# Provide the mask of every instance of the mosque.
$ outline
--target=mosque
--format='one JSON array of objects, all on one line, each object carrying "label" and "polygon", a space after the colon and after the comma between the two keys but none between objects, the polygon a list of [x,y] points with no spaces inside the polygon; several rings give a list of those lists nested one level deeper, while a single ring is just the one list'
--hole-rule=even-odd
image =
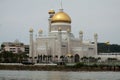
[{"label": "mosque", "polygon": [[47,36],[44,35],[42,29],[39,30],[38,35],[35,39],[33,39],[34,37],[33,31],[34,32],[32,28],[29,30],[30,34],[30,47],[29,56],[32,61],[40,63],[41,62],[55,62],[59,61],[74,62],[79,62],[80,58],[85,57],[83,56],[90,57],[96,57],[97,53],[97,43],[98,35],[96,33],[92,36],[94,36],[94,40],[93,42],[91,41],[83,40],[83,33],[82,31],[78,32],[79,36],[79,38],[74,37],[74,35],[71,31],[71,27],[72,20],[70,16],[61,8],[58,12],[53,11],[55,10],[50,9],[48,13],[49,13],[48,23],[49,21],[48,27],[49,25],[49,32]]}]

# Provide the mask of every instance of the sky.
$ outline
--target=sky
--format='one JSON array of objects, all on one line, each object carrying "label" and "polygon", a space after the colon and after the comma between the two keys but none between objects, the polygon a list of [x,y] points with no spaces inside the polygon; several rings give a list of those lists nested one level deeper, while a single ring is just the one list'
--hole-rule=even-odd
[{"label": "sky", "polygon": [[[84,34],[84,40],[89,40],[93,41],[94,39],[93,35],[96,33],[98,34],[98,42],[105,42],[109,41],[112,44],[118,44],[120,45],[120,4],[120,0],[62,0],[63,7],[65,12],[71,17],[72,21],[71,26],[72,24],[72,32],[77,38],[79,35],[79,31],[81,31],[82,30]],[[43,29],[44,32],[43,33],[47,35],[48,33],[48,16],[49,18],[48,12],[50,9],[54,9],[57,12],[59,10],[60,6],[60,0],[0,0],[0,43],[5,42],[12,42],[16,40],[17,39],[21,42],[26,43],[24,44],[29,44],[29,29],[32,28],[34,29],[34,35],[36,35],[38,33],[39,29]]]}]

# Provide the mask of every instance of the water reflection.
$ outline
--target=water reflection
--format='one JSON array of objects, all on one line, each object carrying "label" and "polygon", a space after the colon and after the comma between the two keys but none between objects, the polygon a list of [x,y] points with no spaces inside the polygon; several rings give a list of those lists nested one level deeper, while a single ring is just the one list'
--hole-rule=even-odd
[{"label": "water reflection", "polygon": [[0,71],[0,80],[120,80],[120,73],[118,72],[66,72],[50,71]]},{"label": "water reflection", "polygon": [[67,72],[57,72],[53,73],[49,72],[47,74],[47,80],[71,80]]}]

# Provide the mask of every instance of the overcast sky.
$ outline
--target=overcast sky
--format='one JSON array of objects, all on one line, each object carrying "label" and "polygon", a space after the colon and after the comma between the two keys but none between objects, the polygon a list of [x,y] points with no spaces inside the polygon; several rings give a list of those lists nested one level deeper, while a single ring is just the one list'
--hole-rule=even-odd
[{"label": "overcast sky", "polygon": [[[78,37],[78,34],[81,29],[84,33],[84,40],[89,40],[93,41],[93,37],[94,33],[98,33],[99,37],[98,40],[99,42],[103,42],[110,41],[111,44],[120,44],[120,0],[63,0],[63,7],[65,12],[69,14],[72,20],[72,31],[75,36]],[[57,12],[60,7],[60,3],[59,0],[0,0],[0,43],[8,41],[12,42],[13,41],[17,39],[22,42],[26,43],[27,45],[29,42],[29,29],[32,27],[34,29],[34,33],[35,35],[37,34],[39,29],[43,29],[44,30],[44,34],[47,34],[48,32],[48,19],[49,15],[48,14],[48,10],[53,9]]]}]

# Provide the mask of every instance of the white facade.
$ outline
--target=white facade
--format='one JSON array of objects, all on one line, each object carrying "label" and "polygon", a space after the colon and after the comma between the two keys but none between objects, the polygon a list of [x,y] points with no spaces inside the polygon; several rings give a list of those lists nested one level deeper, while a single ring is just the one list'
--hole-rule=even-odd
[{"label": "white facade", "polygon": [[96,56],[99,57],[100,57],[102,61],[105,61],[109,58],[114,58],[118,60],[120,60],[120,53],[100,53]]},{"label": "white facade", "polygon": [[[38,35],[36,39],[33,39],[33,29],[30,29],[30,52],[29,56],[34,60],[44,61],[46,60],[45,58],[41,58],[42,55],[42,57],[45,56],[50,56],[50,61],[58,61],[63,60],[60,58],[64,57],[64,59],[68,61],[69,59],[69,58],[74,62],[78,62],[80,57],[81,59],[84,56],[91,57],[89,56],[94,57],[96,57],[97,53],[97,36],[98,38],[97,34],[94,34],[94,42],[86,41],[83,40],[83,33],[81,30],[79,33],[79,38],[75,38],[73,34],[72,32],[71,34],[71,19],[68,18],[70,18],[64,11],[60,9],[60,11],[56,13],[54,12],[49,12],[50,16],[48,20],[49,22],[49,34],[46,36],[45,37],[42,30],[40,30]],[[48,58],[47,60],[49,60]]]}]

